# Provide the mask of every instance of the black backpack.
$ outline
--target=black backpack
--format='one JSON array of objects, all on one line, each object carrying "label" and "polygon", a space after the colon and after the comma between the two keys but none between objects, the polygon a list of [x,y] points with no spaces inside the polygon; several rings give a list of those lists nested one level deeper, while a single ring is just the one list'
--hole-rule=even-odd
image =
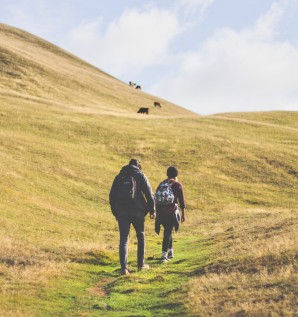
[{"label": "black backpack", "polygon": [[136,194],[137,185],[136,187],[136,181],[133,175],[129,174],[119,175],[118,191],[117,196],[117,200],[119,203],[126,204],[134,203],[136,200],[137,195]]}]

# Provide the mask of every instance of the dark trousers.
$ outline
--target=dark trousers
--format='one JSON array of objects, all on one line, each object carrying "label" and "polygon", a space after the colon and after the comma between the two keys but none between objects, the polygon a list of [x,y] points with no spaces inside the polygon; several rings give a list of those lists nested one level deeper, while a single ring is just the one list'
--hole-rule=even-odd
[{"label": "dark trousers", "polygon": [[128,248],[130,228],[131,224],[132,224],[136,232],[137,240],[138,241],[137,254],[138,267],[140,267],[144,264],[145,242],[145,235],[144,226],[145,228],[144,221],[145,223],[144,213],[140,211],[131,211],[133,212],[128,212],[122,215],[119,215],[118,219],[118,223],[120,235],[119,253],[121,268],[124,269],[124,268],[128,269]]},{"label": "dark trousers", "polygon": [[163,240],[162,245],[162,251],[166,252],[173,247],[172,233],[174,228],[174,225],[172,219],[169,217],[164,217],[161,223],[164,228]]}]

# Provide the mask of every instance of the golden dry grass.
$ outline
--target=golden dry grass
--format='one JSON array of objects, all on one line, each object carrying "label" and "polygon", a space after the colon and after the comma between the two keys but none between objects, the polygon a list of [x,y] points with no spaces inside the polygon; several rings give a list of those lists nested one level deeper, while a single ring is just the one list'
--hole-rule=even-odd
[{"label": "golden dry grass", "polygon": [[190,282],[188,293],[188,306],[193,316],[294,316],[297,312],[298,267],[297,263],[298,255],[298,239],[297,235],[298,229],[298,210],[279,209],[275,210],[261,209],[247,209],[242,211],[236,210],[226,210],[227,216],[210,228],[209,235],[221,246],[214,262],[208,265],[201,271],[196,273],[197,277]]},{"label": "golden dry grass", "polygon": [[[99,270],[113,270],[118,261],[118,230],[108,206],[108,194],[113,177],[132,155],[139,157],[154,189],[165,176],[165,170],[171,164],[177,165],[187,198],[187,220],[178,236],[182,253],[184,242],[201,243],[201,236],[208,244],[200,254],[200,244],[193,249],[184,262],[177,263],[176,270],[186,270],[188,275],[180,279],[170,271],[163,288],[172,293],[174,283],[184,283],[164,306],[178,305],[184,294],[188,299],[186,315],[193,316],[291,316],[297,307],[295,288],[297,284],[297,227],[298,141],[297,132],[298,112],[244,114],[225,114],[202,117],[162,100],[162,109],[153,109],[155,97],[134,89],[53,45],[22,31],[0,24],[0,170],[1,174],[0,225],[0,290],[1,297],[0,316],[77,316],[82,315],[93,316],[99,312],[88,301],[93,293],[101,291],[102,284],[99,280]],[[128,305],[123,294],[130,294],[132,310],[127,310],[127,315],[134,315],[139,293],[130,293],[123,281],[121,293],[107,282],[119,305],[114,311],[106,312],[107,316],[122,316],[122,303]],[[155,293],[145,291],[147,282],[139,283],[133,275],[129,281],[137,287],[141,297],[146,295],[159,314],[172,312],[167,308],[155,308]],[[153,223],[147,222],[150,255],[159,253],[159,238],[154,235]],[[158,292],[159,269],[151,273],[152,286]],[[150,116],[135,114],[139,106],[150,106]],[[135,252],[135,239],[131,240],[131,253]],[[109,293],[104,300],[115,300]],[[103,273],[102,281],[107,281],[107,273]],[[138,314],[143,310],[140,303]],[[204,253],[212,254],[209,259]]]}]

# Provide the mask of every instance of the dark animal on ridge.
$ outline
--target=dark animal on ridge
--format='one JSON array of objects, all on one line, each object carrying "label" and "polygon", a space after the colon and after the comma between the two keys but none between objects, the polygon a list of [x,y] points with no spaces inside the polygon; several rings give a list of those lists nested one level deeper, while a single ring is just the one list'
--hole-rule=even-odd
[{"label": "dark animal on ridge", "polygon": [[154,107],[156,107],[161,108],[161,104],[158,102],[154,102]]},{"label": "dark animal on ridge", "polygon": [[136,85],[135,88],[136,89],[141,89],[141,86],[140,85]]},{"label": "dark animal on ridge", "polygon": [[140,113],[145,114],[145,112],[148,116],[149,112],[149,108],[147,108],[141,107],[138,111],[137,113]]}]

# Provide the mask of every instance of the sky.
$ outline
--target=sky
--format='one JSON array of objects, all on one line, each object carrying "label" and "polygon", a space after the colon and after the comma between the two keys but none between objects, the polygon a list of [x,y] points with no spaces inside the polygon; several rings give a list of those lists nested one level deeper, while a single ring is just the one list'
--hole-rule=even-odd
[{"label": "sky", "polygon": [[203,115],[227,112],[237,112],[291,110],[298,111],[298,0],[162,0],[158,1],[124,0],[0,0],[0,22],[23,29],[55,44],[125,82],[131,81],[141,85],[144,92],[152,94]]}]

